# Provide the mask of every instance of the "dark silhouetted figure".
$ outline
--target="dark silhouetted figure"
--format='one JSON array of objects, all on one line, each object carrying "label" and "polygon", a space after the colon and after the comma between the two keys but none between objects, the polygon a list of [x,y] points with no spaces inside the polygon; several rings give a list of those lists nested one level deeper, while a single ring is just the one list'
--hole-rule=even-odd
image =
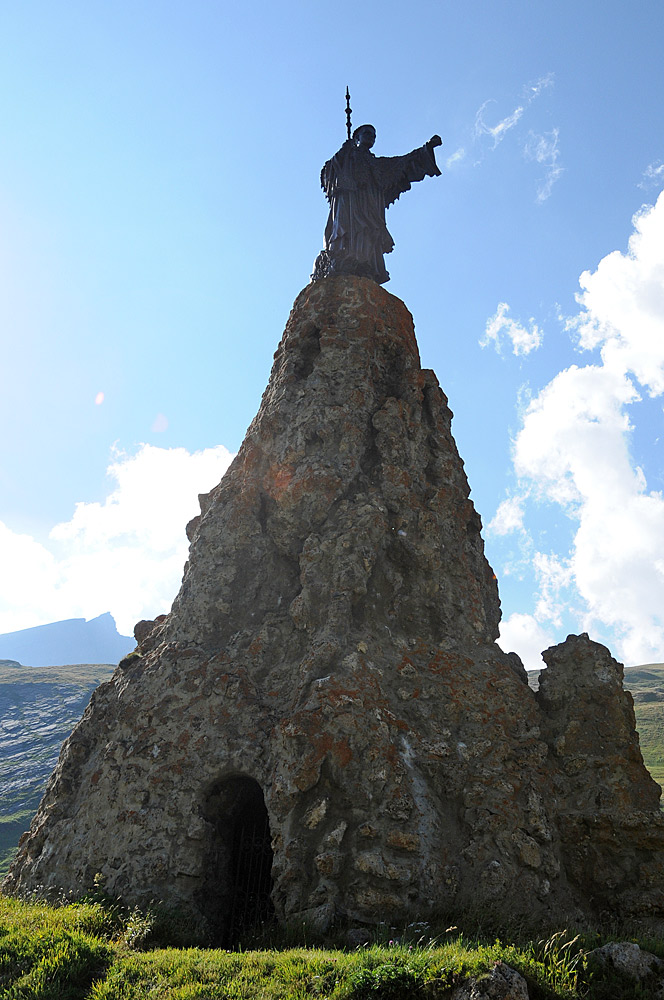
[{"label": "dark silhouetted figure", "polygon": [[443,143],[436,134],[423,146],[402,156],[376,157],[371,151],[376,139],[376,129],[371,125],[361,125],[324,166],[321,173],[321,185],[330,204],[330,211],[325,231],[325,248],[316,259],[312,279],[317,280],[335,274],[349,274],[367,277],[383,284],[390,279],[382,256],[392,251],[395,244],[385,224],[385,210],[404,192],[410,189],[412,183],[441,173],[435,161],[434,148]]}]

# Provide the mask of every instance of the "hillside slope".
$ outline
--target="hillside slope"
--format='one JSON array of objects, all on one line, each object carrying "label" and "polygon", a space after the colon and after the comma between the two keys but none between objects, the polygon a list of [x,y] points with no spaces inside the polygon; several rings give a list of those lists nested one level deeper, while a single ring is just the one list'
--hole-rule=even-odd
[{"label": "hillside slope", "polygon": [[40,800],[48,777],[55,765],[61,745],[83,713],[93,690],[103,681],[108,679],[115,668],[109,664],[86,664],[40,668],[26,667],[15,661],[0,660],[0,872],[4,870],[21,834],[28,826]]},{"label": "hillside slope", "polygon": [[655,663],[625,669],[625,688],[631,691],[634,699],[634,706],[642,753],[646,764],[653,777],[660,785],[664,785],[664,663]]}]

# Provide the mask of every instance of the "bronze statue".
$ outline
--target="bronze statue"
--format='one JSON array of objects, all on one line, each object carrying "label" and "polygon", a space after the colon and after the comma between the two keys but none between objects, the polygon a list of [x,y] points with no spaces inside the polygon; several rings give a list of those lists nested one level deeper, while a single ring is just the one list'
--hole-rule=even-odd
[{"label": "bronze statue", "polygon": [[[435,161],[434,148],[443,143],[436,134],[423,146],[405,155],[389,157],[376,157],[371,151],[376,139],[376,129],[371,125],[362,125],[350,135],[350,120],[348,126],[349,138],[332,158],[325,163],[321,173],[321,185],[330,204],[330,211],[325,231],[325,248],[316,259],[312,279],[317,280],[335,274],[351,274],[370,278],[380,284],[390,280],[382,255],[392,251],[395,244],[385,224],[385,210],[404,192],[410,189],[412,183],[441,173]],[[346,116],[350,119],[349,105]]]}]

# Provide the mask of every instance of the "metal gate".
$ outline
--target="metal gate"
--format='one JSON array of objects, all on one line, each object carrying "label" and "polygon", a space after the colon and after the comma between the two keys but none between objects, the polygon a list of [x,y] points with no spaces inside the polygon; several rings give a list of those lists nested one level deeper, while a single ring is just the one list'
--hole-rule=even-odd
[{"label": "metal gate", "polygon": [[268,815],[262,800],[262,816],[254,803],[248,802],[237,818],[235,824],[231,862],[231,873],[232,897],[228,925],[230,944],[237,944],[246,934],[259,929],[273,918],[274,912],[270,897],[272,882],[271,873],[273,854],[271,845]]}]

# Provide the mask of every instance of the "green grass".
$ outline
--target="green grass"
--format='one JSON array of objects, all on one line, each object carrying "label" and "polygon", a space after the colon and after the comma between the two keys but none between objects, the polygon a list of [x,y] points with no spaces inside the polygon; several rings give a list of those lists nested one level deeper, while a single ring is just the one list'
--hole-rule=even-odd
[{"label": "green grass", "polygon": [[7,816],[0,816],[0,880],[4,877],[16,852],[18,841],[22,833],[28,828],[34,813],[33,809],[26,809]]},{"label": "green grass", "polygon": [[6,665],[17,661],[0,661],[0,685],[33,683],[38,684],[49,683],[47,684],[72,685],[88,688],[95,687],[112,676],[116,666],[111,664],[75,664],[59,666],[37,667],[20,665],[16,666]]},{"label": "green grass", "polygon": [[[640,990],[613,974],[588,969],[585,952],[606,940],[596,932],[576,935],[564,930],[531,940],[520,933],[499,940],[475,926],[474,932],[461,933],[458,927],[441,928],[437,935],[424,924],[401,934],[401,941],[386,939],[393,929],[376,933],[376,942],[356,949],[291,946],[292,935],[274,928],[272,941],[266,948],[232,952],[215,949],[162,947],[141,951],[131,947],[131,926],[141,922],[154,930],[155,916],[129,911],[100,893],[86,901],[59,906],[0,897],[0,999],[5,1000],[183,1000],[316,1000],[445,1000],[451,988],[469,977],[481,977],[499,960],[520,972],[527,980],[531,1000],[654,1000],[656,984],[647,984]],[[646,948],[664,956],[664,941],[643,941]]]},{"label": "green grass", "polygon": [[664,785],[664,664],[648,664],[643,666],[626,669],[624,685],[633,694],[637,727],[644,761],[652,776],[660,785]]},{"label": "green grass", "polygon": [[90,995],[91,984],[104,974],[112,959],[113,951],[107,939],[110,928],[109,918],[101,907],[90,905],[54,908],[41,904],[28,904],[0,897],[0,997],[15,1000],[81,1000]]},{"label": "green grass", "polygon": [[[489,971],[495,960],[504,959],[528,972],[535,983],[541,976],[536,961],[523,954],[499,944],[474,947],[460,939],[447,945],[432,949],[374,946],[351,952],[321,948],[255,951],[239,953],[193,949],[179,952],[169,949],[124,957],[111,967],[105,980],[94,986],[90,996],[97,1000],[136,1000],[148,995],[155,1000],[193,1000],[199,998],[242,1000],[259,997],[263,1000],[302,1000],[313,997],[343,1000],[398,1000],[427,995],[436,997],[469,975],[481,975]],[[559,996],[575,996],[572,991]]]},{"label": "green grass", "polygon": [[652,776],[660,785],[664,785],[664,702],[662,703],[649,703],[635,704],[635,710],[642,754],[646,765]]}]

